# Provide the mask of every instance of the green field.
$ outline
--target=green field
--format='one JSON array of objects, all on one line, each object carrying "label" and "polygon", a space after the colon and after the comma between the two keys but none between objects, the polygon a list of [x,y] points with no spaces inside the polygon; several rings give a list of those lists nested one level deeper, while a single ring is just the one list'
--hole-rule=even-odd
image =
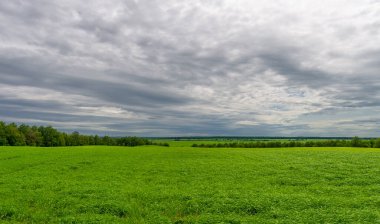
[{"label": "green field", "polygon": [[380,150],[359,148],[292,148],[270,149],[219,149],[193,148],[179,144],[174,147],[145,146],[132,148],[128,147],[94,146],[51,148],[13,147],[0,147],[0,223],[380,223]]}]

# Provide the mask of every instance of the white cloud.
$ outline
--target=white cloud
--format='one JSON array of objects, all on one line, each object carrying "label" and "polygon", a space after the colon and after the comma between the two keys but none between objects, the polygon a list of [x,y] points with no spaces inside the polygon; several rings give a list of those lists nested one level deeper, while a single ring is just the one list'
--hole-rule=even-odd
[{"label": "white cloud", "polygon": [[[81,119],[85,129],[79,121],[67,122],[66,129],[111,130],[120,132],[131,131],[149,135],[216,134],[246,134],[259,132],[256,126],[267,127],[270,135],[296,134],[288,127],[296,125],[300,128],[299,132],[320,135],[333,135],[335,124],[326,121],[336,118],[325,111],[332,111],[339,113],[349,107],[361,113],[349,111],[344,115],[346,120],[360,120],[372,110],[377,111],[380,104],[379,48],[380,34],[380,4],[376,1],[333,0],[329,1],[274,1],[229,0],[221,1],[118,1],[40,1],[24,1],[0,2],[0,95],[4,110],[0,112],[0,116],[12,121],[9,110],[14,110],[14,120],[20,120],[26,110],[35,112],[29,121],[54,122],[54,113],[67,115],[67,120]],[[352,125],[353,132],[366,135],[375,130],[370,124],[366,127]],[[34,102],[42,104],[41,114],[29,104]],[[342,130],[338,133],[350,135],[352,132]],[[43,112],[50,112],[49,120]],[[371,119],[380,119],[376,113]],[[95,123],[94,117],[102,120]],[[239,128],[246,128],[243,133]]]}]

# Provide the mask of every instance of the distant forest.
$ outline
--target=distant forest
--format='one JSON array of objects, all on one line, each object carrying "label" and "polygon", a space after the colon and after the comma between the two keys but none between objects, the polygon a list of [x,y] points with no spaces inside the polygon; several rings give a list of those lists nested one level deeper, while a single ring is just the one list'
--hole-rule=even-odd
[{"label": "distant forest", "polygon": [[380,139],[361,139],[358,137],[354,137],[350,140],[344,139],[324,139],[310,140],[298,139],[294,140],[290,139],[275,140],[259,141],[241,141],[227,142],[209,143],[193,144],[192,147],[211,148],[271,148],[294,147],[353,147],[376,148],[380,148]]},{"label": "distant forest", "polygon": [[[187,140],[209,140],[210,143],[193,144],[192,147],[217,148],[269,148],[292,147],[353,147],[380,148],[380,139],[370,138],[360,138],[356,137],[352,138],[344,137],[335,138],[315,137],[245,137],[221,136],[209,137],[183,137],[161,138],[143,138],[132,136],[120,137],[116,137],[92,135],[83,135],[76,131],[69,133],[61,132],[50,126],[31,126],[23,124],[19,125],[12,123],[7,124],[4,122],[0,121],[0,146],[30,146],[47,147],[70,146],[100,145],[123,146],[155,145],[164,146],[170,146],[161,140],[172,140],[176,141]],[[150,139],[159,139],[162,141],[153,141]]]},{"label": "distant forest", "polygon": [[50,126],[31,126],[23,124],[19,125],[13,123],[7,124],[4,122],[0,121],[0,146],[34,146],[47,147],[70,146],[99,145],[133,146],[144,145],[152,145],[169,146],[169,143],[157,143],[144,138],[134,137],[115,137],[92,135],[83,135],[76,131],[70,134],[58,131],[58,130]]}]

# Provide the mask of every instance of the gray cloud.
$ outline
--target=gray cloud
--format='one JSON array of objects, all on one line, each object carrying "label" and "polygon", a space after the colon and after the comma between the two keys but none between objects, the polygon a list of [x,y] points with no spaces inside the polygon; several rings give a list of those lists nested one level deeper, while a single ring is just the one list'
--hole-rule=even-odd
[{"label": "gray cloud", "polygon": [[370,122],[362,122],[368,125],[354,125],[355,121],[378,121],[380,105],[379,46],[380,3],[374,1],[335,0],[323,2],[290,0],[281,2],[273,1],[260,2],[244,0],[234,1],[123,1],[119,0],[82,2],[74,1],[19,1],[0,2],[0,119],[33,124],[51,124],[65,131],[77,130],[88,133],[108,133],[116,135],[131,134],[152,136],[195,135],[315,135],[319,136],[350,135],[374,136],[380,134]]}]

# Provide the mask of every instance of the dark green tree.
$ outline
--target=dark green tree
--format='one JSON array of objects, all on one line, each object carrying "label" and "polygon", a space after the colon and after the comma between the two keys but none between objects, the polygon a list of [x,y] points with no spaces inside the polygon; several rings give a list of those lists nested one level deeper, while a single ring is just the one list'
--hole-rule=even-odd
[{"label": "dark green tree", "polygon": [[59,132],[55,129],[50,126],[45,127],[41,126],[38,129],[42,135],[43,141],[43,142],[42,146],[49,147],[55,146],[59,146],[60,141],[59,138]]},{"label": "dark green tree", "polygon": [[19,131],[17,126],[15,123],[11,123],[6,126],[6,136],[8,144],[12,146],[21,146],[25,145],[25,138],[23,134]]},{"label": "dark green tree", "polygon": [[34,135],[30,138],[35,138],[35,146],[42,146],[43,144],[43,137],[40,131],[39,131],[37,126],[33,126],[32,125],[31,130],[33,134],[31,135]]},{"label": "dark green tree", "polygon": [[79,132],[75,131],[71,133],[71,145],[74,146],[79,146],[80,144],[80,137]]},{"label": "dark green tree", "polygon": [[354,147],[361,147],[361,143],[362,145],[360,138],[357,136],[355,136],[351,141],[351,146]]},{"label": "dark green tree", "polygon": [[375,140],[374,144],[374,148],[380,148],[380,138],[379,138]]},{"label": "dark green tree", "polygon": [[0,146],[4,146],[7,145],[6,127],[5,123],[1,121],[0,122]]},{"label": "dark green tree", "polygon": [[94,141],[95,145],[102,145],[103,143],[101,138],[97,135],[94,136]]}]

